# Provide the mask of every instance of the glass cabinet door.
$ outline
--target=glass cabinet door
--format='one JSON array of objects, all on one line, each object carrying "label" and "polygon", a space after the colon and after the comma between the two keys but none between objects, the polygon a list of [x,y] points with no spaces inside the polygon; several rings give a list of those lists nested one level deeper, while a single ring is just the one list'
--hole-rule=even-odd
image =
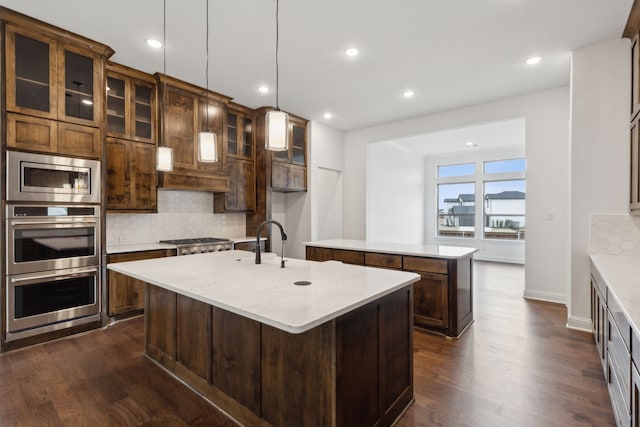
[{"label": "glass cabinet door", "polygon": [[6,42],[7,53],[6,58],[6,76],[7,110],[48,118],[56,118],[55,85],[56,78],[55,69],[55,41],[51,39],[30,33],[30,32],[7,25]]},{"label": "glass cabinet door", "polygon": [[132,129],[133,135],[136,139],[142,139],[151,140],[153,136],[152,131],[152,101],[153,91],[151,86],[138,83],[133,83],[133,105],[134,129]]},{"label": "glass cabinet door", "polygon": [[243,157],[249,158],[253,158],[253,122],[251,118],[245,117],[243,119],[243,126],[242,131],[243,135],[242,142],[242,153]]},{"label": "glass cabinet door", "polygon": [[125,95],[125,80],[110,76],[107,79],[107,132],[123,136],[126,134],[126,118]]},{"label": "glass cabinet door", "polygon": [[94,120],[94,59],[68,50],[64,50],[64,115],[68,117],[76,118],[90,121]]},{"label": "glass cabinet door", "polygon": [[306,161],[306,131],[304,127],[293,125],[292,128],[292,136],[291,140],[292,150],[292,162],[298,164],[304,165]]},{"label": "glass cabinet door", "polygon": [[232,112],[228,112],[227,117],[227,150],[230,155],[238,155],[238,115]]}]

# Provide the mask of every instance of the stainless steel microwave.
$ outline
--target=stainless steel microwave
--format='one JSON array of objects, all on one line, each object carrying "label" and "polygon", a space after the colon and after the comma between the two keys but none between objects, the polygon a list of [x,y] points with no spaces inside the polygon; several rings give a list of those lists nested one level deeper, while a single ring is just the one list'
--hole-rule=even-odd
[{"label": "stainless steel microwave", "polygon": [[95,160],[13,151],[7,151],[7,175],[6,180],[8,201],[62,202],[81,203],[100,203],[100,162]]}]

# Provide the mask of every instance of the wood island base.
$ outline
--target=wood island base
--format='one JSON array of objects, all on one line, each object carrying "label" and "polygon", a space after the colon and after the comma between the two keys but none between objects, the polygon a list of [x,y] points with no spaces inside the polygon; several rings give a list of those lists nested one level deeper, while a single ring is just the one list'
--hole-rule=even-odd
[{"label": "wood island base", "polygon": [[154,285],[146,284],[145,315],[145,353],[149,358],[194,389],[241,424],[251,426],[391,426],[413,401],[413,286],[409,285],[300,334],[293,334]]}]

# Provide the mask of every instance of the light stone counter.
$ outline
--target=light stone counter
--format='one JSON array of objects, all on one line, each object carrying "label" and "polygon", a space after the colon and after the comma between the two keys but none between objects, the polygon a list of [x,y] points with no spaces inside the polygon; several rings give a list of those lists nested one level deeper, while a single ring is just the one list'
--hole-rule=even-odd
[{"label": "light stone counter", "polygon": [[613,255],[603,254],[591,254],[590,256],[593,266],[607,286],[609,294],[608,298],[615,298],[630,322],[632,328],[636,331],[640,331],[640,257],[636,256]]},{"label": "light stone counter", "polygon": [[363,240],[331,239],[333,240],[325,240],[308,242],[302,243],[306,246],[320,247],[338,249],[395,254],[412,256],[442,258],[451,259],[460,259],[469,256],[478,251],[476,248],[435,245],[402,244],[394,243],[374,242]]},{"label": "light stone counter", "polygon": [[[271,252],[262,255],[262,264],[256,266],[254,253],[234,250],[184,256],[109,264],[107,268],[280,329],[290,333],[304,332],[419,280],[419,275],[412,273],[349,265],[334,261],[316,262],[288,258],[285,269],[279,268],[281,259]],[[293,285],[297,281],[310,281],[312,285],[304,286]]]}]

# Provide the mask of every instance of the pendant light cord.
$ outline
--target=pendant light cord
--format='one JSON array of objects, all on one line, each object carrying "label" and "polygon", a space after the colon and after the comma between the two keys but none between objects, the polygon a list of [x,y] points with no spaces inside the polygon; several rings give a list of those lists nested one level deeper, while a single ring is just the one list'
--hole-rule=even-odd
[{"label": "pendant light cord", "polygon": [[209,99],[209,0],[205,0],[206,4],[206,52],[205,56],[206,60],[206,103],[205,107],[206,117],[206,129],[208,133],[210,129],[209,124],[209,107],[208,103]]},{"label": "pendant light cord", "polygon": [[279,107],[279,64],[278,60],[279,46],[279,0],[276,0],[276,110],[280,110]]}]

